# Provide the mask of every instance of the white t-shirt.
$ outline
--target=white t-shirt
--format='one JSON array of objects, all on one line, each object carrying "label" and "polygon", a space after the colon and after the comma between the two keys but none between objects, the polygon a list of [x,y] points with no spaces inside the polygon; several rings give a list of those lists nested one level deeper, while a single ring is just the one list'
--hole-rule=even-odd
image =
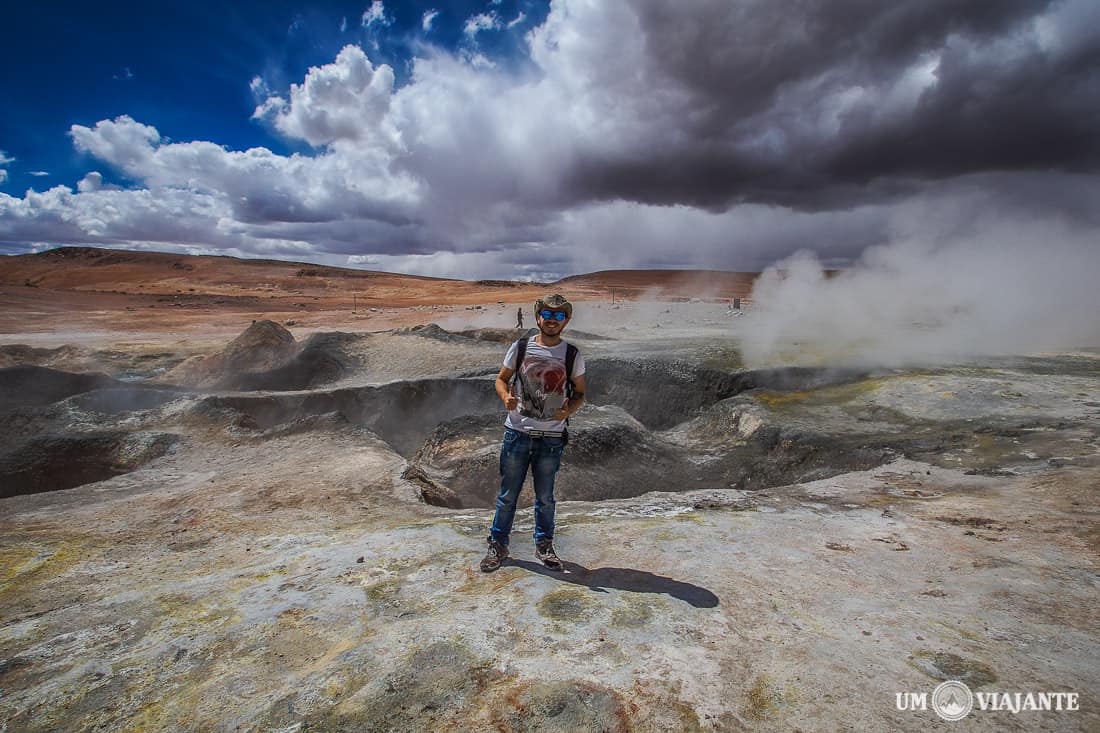
[{"label": "white t-shirt", "polygon": [[[565,428],[565,421],[553,420],[553,415],[565,402],[567,342],[563,341],[553,347],[542,346],[533,337],[528,339],[524,360],[511,391],[519,400],[518,408],[509,412],[506,421],[506,427],[524,432],[535,430],[559,432]],[[517,342],[513,342],[505,357],[504,366],[516,371]],[[572,375],[575,379],[585,373],[584,357],[578,352],[575,358]]]}]

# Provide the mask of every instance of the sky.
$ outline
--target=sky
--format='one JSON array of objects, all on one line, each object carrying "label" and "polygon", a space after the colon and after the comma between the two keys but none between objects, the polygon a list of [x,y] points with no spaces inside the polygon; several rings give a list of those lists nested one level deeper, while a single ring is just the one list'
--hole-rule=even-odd
[{"label": "sky", "polygon": [[[694,268],[751,271],[785,265],[873,270],[911,259],[882,252],[924,252],[917,260],[981,272],[987,262],[1021,275],[1036,263],[1024,253],[1055,252],[1043,259],[1100,277],[1096,257],[1100,199],[1100,4],[1094,0],[799,0],[562,0],[302,2],[271,0],[261,3],[19,3],[5,10],[0,45],[9,60],[0,71],[0,253],[19,254],[68,244],[283,259],[437,276],[550,280],[572,274],[618,268]],[[1053,267],[1043,282],[1053,288],[1067,272]]]}]

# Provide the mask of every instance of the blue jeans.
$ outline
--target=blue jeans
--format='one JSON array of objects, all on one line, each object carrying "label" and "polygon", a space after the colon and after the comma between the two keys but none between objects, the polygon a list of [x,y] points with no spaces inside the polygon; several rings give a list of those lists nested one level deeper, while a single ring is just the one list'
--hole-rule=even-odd
[{"label": "blue jeans", "polygon": [[514,519],[518,496],[530,467],[532,471],[535,495],[534,510],[534,537],[536,541],[552,540],[554,532],[555,499],[553,493],[555,477],[560,465],[563,443],[561,437],[532,437],[528,434],[506,428],[501,448],[500,463],[501,484],[489,538],[507,547]]}]

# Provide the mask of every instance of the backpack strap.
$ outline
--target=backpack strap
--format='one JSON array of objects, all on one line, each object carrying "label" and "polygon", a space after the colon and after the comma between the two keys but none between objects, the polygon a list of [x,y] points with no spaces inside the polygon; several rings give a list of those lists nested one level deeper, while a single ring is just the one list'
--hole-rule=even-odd
[{"label": "backpack strap", "polygon": [[573,368],[578,352],[577,347],[572,344],[567,342],[567,349],[565,363],[566,375],[567,379],[566,386],[566,397],[571,398],[575,390],[575,386],[572,379]]},{"label": "backpack strap", "polygon": [[[565,365],[567,377],[565,391],[567,400],[572,398],[575,392],[575,386],[572,378],[573,368],[578,352],[577,347],[572,344],[567,342],[567,348]],[[563,433],[564,442],[563,446],[568,443],[568,428],[566,427]],[[569,423],[568,416],[565,421],[567,427]]]},{"label": "backpack strap", "polygon": [[[525,337],[517,340],[517,350],[515,367],[510,386],[513,387],[519,378],[520,368],[525,357],[529,337]],[[569,365],[567,361],[567,376],[569,373]]]}]

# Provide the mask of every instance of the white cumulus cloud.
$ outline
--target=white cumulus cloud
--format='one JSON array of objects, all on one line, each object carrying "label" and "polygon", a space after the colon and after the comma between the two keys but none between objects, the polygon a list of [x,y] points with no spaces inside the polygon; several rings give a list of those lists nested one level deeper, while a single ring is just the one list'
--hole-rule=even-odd
[{"label": "white cumulus cloud", "polygon": [[271,95],[271,91],[264,79],[258,75],[253,77],[250,82],[249,87],[255,99],[259,100],[263,100]]},{"label": "white cumulus cloud", "polygon": [[464,25],[463,32],[467,37],[472,38],[476,36],[479,32],[498,29],[501,27],[501,19],[494,13],[481,13],[467,19]]},{"label": "white cumulus cloud", "polygon": [[382,0],[374,0],[369,8],[362,13],[361,23],[363,27],[369,27],[376,24],[381,25],[390,25],[392,20],[386,18],[384,6]]},{"label": "white cumulus cloud", "polygon": [[15,161],[15,158],[9,156],[2,150],[0,150],[0,184],[6,182],[8,175],[8,171],[4,167]]},{"label": "white cumulus cloud", "polygon": [[[640,266],[758,269],[802,249],[817,250],[825,267],[852,262],[870,247],[925,238],[936,244],[979,228],[993,228],[1006,211],[1079,245],[1100,226],[1100,185],[1087,168],[1097,157],[1085,140],[1007,124],[1024,97],[1063,86],[1034,82],[1048,65],[1018,61],[1038,47],[1051,66],[1068,57],[1058,84],[1069,84],[1077,45],[1090,43],[1088,33],[1071,34],[1076,16],[1091,17],[1087,0],[1069,0],[1046,11],[1046,23],[992,23],[990,17],[1022,11],[1023,4],[906,5],[897,15],[872,3],[866,12],[886,20],[868,24],[860,43],[837,43],[830,32],[847,39],[846,0],[805,7],[813,22],[794,23],[774,4],[602,2],[554,0],[545,21],[525,34],[520,62],[476,50],[476,34],[505,25],[493,8],[467,19],[462,49],[419,46],[407,80],[398,88],[393,69],[352,44],[329,62],[303,71],[299,82],[275,91],[254,77],[255,117],[283,136],[313,146],[309,154],[280,155],[267,149],[228,150],[217,141],[167,142],[156,128],[127,116],[71,128],[72,143],[102,170],[127,177],[127,190],[114,190],[90,173],[73,189],[57,187],[16,198],[0,194],[0,243],[61,242],[145,243],[271,256],[366,264],[418,272],[504,277]],[[1008,102],[978,145],[965,135],[936,146],[937,134],[954,134],[998,107],[974,112],[1004,88]],[[984,164],[972,156],[987,154],[1003,136],[1011,152],[1034,139],[1024,166]],[[1065,94],[1066,104],[1083,104],[1077,117],[1051,113],[1024,118],[1031,126],[1090,119],[1087,96]],[[1035,164],[1064,141],[1068,168]],[[363,14],[368,25],[388,21],[378,1]],[[430,30],[439,10],[423,14],[420,27]]]},{"label": "white cumulus cloud", "polygon": [[342,140],[355,140],[389,138],[389,144],[398,144],[396,131],[385,129],[384,121],[393,95],[394,75],[392,68],[384,64],[374,67],[364,52],[357,46],[347,45],[338,55],[332,64],[310,68],[303,83],[291,85],[289,102],[278,95],[270,97],[255,110],[254,117],[270,119],[278,130],[287,136],[302,139],[316,147]]},{"label": "white cumulus cloud", "polygon": [[90,193],[100,190],[103,186],[103,181],[102,174],[96,171],[91,171],[84,176],[77,184],[77,190],[82,193]]},{"label": "white cumulus cloud", "polygon": [[97,158],[111,162],[127,172],[140,172],[148,166],[153,152],[153,146],[160,142],[159,132],[153,127],[139,123],[124,114],[112,121],[101,121],[92,129],[77,124],[72,127],[70,133],[76,148]]}]

